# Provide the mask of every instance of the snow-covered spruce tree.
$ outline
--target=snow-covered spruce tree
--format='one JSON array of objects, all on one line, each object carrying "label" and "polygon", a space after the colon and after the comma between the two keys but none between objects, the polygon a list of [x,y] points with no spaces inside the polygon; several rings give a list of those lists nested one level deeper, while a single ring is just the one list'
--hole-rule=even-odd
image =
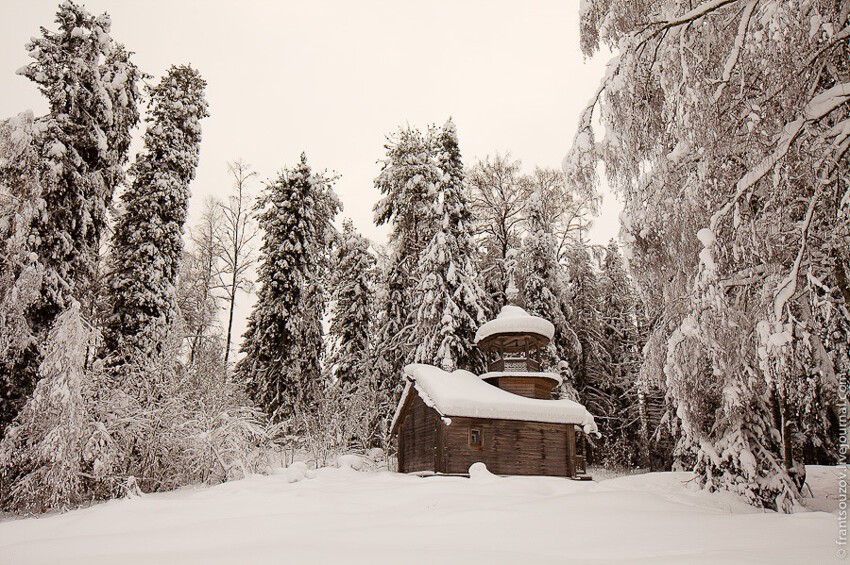
[{"label": "snow-covered spruce tree", "polygon": [[205,82],[197,71],[188,66],[172,66],[158,84],[150,89],[150,123],[146,131],[144,148],[131,168],[133,183],[121,196],[123,206],[112,241],[112,267],[110,284],[112,291],[112,313],[106,322],[104,333],[106,352],[114,356],[117,363],[161,353],[166,333],[174,322],[176,313],[176,284],[183,247],[183,229],[187,214],[189,187],[197,166],[201,136],[201,119],[208,115],[204,96]]},{"label": "snow-covered spruce tree", "polygon": [[576,359],[581,353],[581,347],[573,330],[568,323],[570,289],[564,272],[556,257],[556,243],[550,227],[547,223],[543,202],[540,194],[535,192],[529,198],[526,209],[527,233],[523,242],[519,258],[518,275],[525,307],[530,313],[545,318],[555,325],[555,339],[543,362],[555,370],[560,360]]},{"label": "snow-covered spruce tree", "polygon": [[[660,424],[660,413],[652,408],[664,399],[657,389],[650,387],[640,379],[645,322],[643,322],[638,298],[632,282],[626,272],[617,243],[612,240],[605,250],[596,279],[596,317],[599,329],[598,342],[594,347],[599,368],[596,380],[589,383],[579,392],[587,403],[590,398],[604,398],[607,405],[597,413],[604,414],[601,423],[605,430],[594,451],[604,463],[619,465],[649,467],[653,461],[659,464],[663,456],[662,450],[654,447],[651,452],[650,435]],[[574,310],[585,310],[577,299],[573,304]],[[577,326],[579,314],[572,323],[580,337],[582,332]],[[576,299],[583,293],[576,289]]]},{"label": "snow-covered spruce tree", "polygon": [[31,225],[43,206],[42,191],[38,171],[41,160],[33,141],[39,126],[30,111],[0,122],[0,361],[0,375],[3,379],[0,389],[0,437],[4,426],[10,422],[32,389],[32,380],[14,378],[14,364],[23,351],[35,352],[34,343],[35,337],[28,321],[27,311],[39,298],[44,267],[32,251],[29,239]]},{"label": "snow-covered spruce tree", "polygon": [[258,222],[263,232],[258,279],[260,286],[257,301],[251,314],[241,350],[245,355],[237,364],[235,371],[243,380],[256,403],[276,420],[311,412],[322,390],[320,364],[323,346],[322,320],[326,301],[325,291],[327,255],[333,232],[331,221],[341,206],[331,187],[333,179],[311,171],[303,153],[299,164],[291,169],[284,169],[275,181],[268,184],[258,203]]},{"label": "snow-covered spruce tree", "polygon": [[372,372],[372,310],[373,306],[376,262],[369,250],[369,242],[356,231],[350,219],[343,222],[343,230],[337,240],[333,255],[330,280],[331,294],[331,318],[328,330],[328,350],[327,365],[334,381],[357,385]]},{"label": "snow-covered spruce tree", "polygon": [[[595,414],[600,414],[600,430],[606,431],[601,442],[606,443],[611,437],[609,425],[618,409],[617,395],[613,390],[609,346],[606,342],[603,317],[601,310],[603,295],[597,263],[598,251],[587,245],[580,239],[570,242],[562,252],[566,266],[562,266],[565,280],[569,281],[568,289],[564,295],[566,323],[575,335],[574,345],[561,350],[571,370],[572,381],[582,402]],[[594,451],[591,455],[594,463],[604,463],[604,454]]]},{"label": "snow-covered spruce tree", "polygon": [[[574,147],[565,164],[572,178],[594,182],[596,163],[603,160],[610,181],[625,203],[624,233],[629,240],[630,265],[650,304],[658,304],[661,318],[649,340],[647,360],[663,359],[671,403],[680,419],[679,455],[692,454],[698,478],[707,489],[731,489],[757,505],[788,510],[799,495],[799,461],[792,461],[795,438],[825,462],[836,461],[838,382],[848,374],[845,364],[850,318],[847,313],[850,254],[850,190],[847,180],[850,113],[850,88],[847,3],[822,0],[703,1],[685,7],[675,1],[633,2],[598,0],[585,3],[582,12],[582,48],[590,56],[602,43],[619,50],[594,100],[582,116]],[[596,144],[590,121],[596,108],[607,134]]]},{"label": "snow-covered spruce tree", "polygon": [[376,331],[376,363],[383,388],[391,392],[399,386],[402,367],[412,360],[413,348],[410,342],[413,318],[416,310],[413,300],[413,291],[417,283],[415,277],[419,256],[436,231],[437,219],[433,213],[436,189],[441,173],[432,156],[432,130],[426,135],[408,126],[389,138],[380,175],[375,180],[375,186],[384,197],[375,206],[375,224],[380,225],[391,223],[392,227],[389,237],[389,254],[383,278],[382,306]]},{"label": "snow-covered spruce tree", "polygon": [[321,426],[330,425],[336,431],[324,434],[335,439],[340,449],[365,448],[382,445],[384,419],[389,411],[389,398],[378,386],[378,376],[374,362],[374,322],[377,263],[368,241],[358,233],[350,220],[343,221],[343,231],[337,236],[331,261],[330,286],[331,319],[328,328],[327,347],[328,353],[324,367],[327,374],[323,396]]},{"label": "snow-covered spruce tree", "polygon": [[475,248],[472,229],[472,217],[465,192],[463,166],[454,123],[449,119],[433,138],[433,159],[441,174],[436,185],[437,198],[434,202],[435,210],[431,213],[439,219],[436,232],[421,253],[416,270],[417,284],[414,295],[418,304],[412,338],[416,345],[415,358],[417,362],[437,365],[448,371],[460,368],[473,371],[484,370],[483,359],[472,341],[479,326],[485,322],[484,297],[475,263]]},{"label": "snow-covered spruce tree", "polygon": [[[45,29],[26,46],[33,62],[17,71],[37,84],[49,103],[50,113],[36,121],[31,141],[40,159],[30,173],[37,174],[41,190],[38,214],[30,218],[27,247],[44,269],[38,301],[27,306],[26,319],[32,339],[27,342],[23,350],[8,351],[0,365],[0,396],[4,405],[0,412],[4,421],[21,406],[17,400],[34,389],[41,357],[38,346],[60,312],[66,309],[76,296],[87,310],[91,300],[89,285],[96,267],[101,240],[106,224],[106,214],[116,186],[121,183],[131,137],[129,132],[138,121],[136,102],[138,96],[137,81],[142,77],[124,48],[110,37],[110,18],[105,14],[95,17],[73,2],[67,1],[60,5],[55,20],[60,28],[55,32]],[[31,271],[23,270],[20,275],[29,277]]]}]

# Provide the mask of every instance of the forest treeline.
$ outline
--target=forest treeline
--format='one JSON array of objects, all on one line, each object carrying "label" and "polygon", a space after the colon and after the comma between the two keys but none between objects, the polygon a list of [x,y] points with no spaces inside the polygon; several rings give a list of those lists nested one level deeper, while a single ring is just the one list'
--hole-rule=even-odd
[{"label": "forest treeline", "polygon": [[[589,457],[597,465],[658,470],[693,469],[705,488],[737,491],[755,505],[789,510],[801,494],[805,463],[834,463],[842,456],[839,435],[850,361],[848,298],[848,143],[847,7],[838,2],[791,2],[707,2],[679,17],[658,20],[662,2],[588,1],[582,11],[582,47],[589,56],[604,45],[621,50],[581,121],[563,170],[537,168],[529,173],[507,154],[464,163],[455,123],[389,132],[375,186],[380,193],[374,223],[390,227],[386,244],[367,241],[341,213],[332,174],[315,170],[303,154],[254,192],[258,175],[241,159],[228,164],[233,190],[227,199],[206,201],[199,222],[186,226],[189,192],[200,150],[206,83],[195,68],[177,64],[148,88],[126,49],[110,37],[110,21],[68,1],[59,6],[56,31],[45,30],[26,47],[33,61],[19,72],[37,84],[51,107],[44,117],[25,112],[0,122],[0,505],[10,511],[36,512],[200,482],[218,482],[268,470],[284,453],[307,453],[318,465],[345,451],[393,450],[388,428],[401,390],[402,367],[413,361],[482,373],[485,362],[472,342],[477,327],[497,314],[512,280],[527,311],[551,320],[557,330],[543,363],[564,378],[556,395],[579,400],[596,416],[602,437],[591,442]],[[624,248],[588,244],[588,230],[598,205],[599,163],[624,202]],[[235,304],[249,291],[257,294],[244,337],[233,336]],[[142,102],[147,104],[143,149],[130,161],[129,145]],[[792,65],[807,79],[790,86],[773,75]],[[606,128],[603,140],[593,136],[597,118]],[[800,66],[801,49],[812,61]]]}]

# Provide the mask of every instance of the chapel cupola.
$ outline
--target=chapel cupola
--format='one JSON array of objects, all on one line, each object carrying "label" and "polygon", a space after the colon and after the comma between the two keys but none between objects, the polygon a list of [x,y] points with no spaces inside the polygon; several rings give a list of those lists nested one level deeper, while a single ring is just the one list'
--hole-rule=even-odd
[{"label": "chapel cupola", "polygon": [[554,336],[554,327],[552,323],[542,318],[528,314],[524,309],[516,305],[517,290],[512,279],[506,291],[509,302],[501,310],[497,317],[481,326],[475,335],[475,343],[485,354],[488,364],[488,372],[480,377],[495,386],[526,397],[548,399],[552,398],[552,388],[561,382],[561,377],[555,373],[541,372],[541,350],[549,344]]}]

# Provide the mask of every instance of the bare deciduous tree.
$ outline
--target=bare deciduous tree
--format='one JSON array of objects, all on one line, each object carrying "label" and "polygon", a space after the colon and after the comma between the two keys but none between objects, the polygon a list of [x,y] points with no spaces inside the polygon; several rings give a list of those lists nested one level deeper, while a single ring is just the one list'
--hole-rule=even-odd
[{"label": "bare deciduous tree", "polygon": [[520,161],[511,159],[510,154],[497,155],[491,159],[489,156],[474,165],[466,174],[466,181],[469,192],[470,207],[476,220],[476,234],[482,241],[485,251],[485,268],[482,274],[486,290],[495,297],[498,304],[505,303],[505,298],[502,294],[507,284],[509,251],[518,248],[520,243],[520,229],[524,218],[523,210],[529,194],[529,185],[520,173],[521,165]]},{"label": "bare deciduous tree", "polygon": [[228,169],[234,180],[234,191],[225,203],[220,204],[222,223],[219,235],[219,243],[221,251],[221,268],[218,274],[218,289],[222,290],[228,307],[228,318],[225,351],[225,366],[227,366],[232,345],[232,330],[236,297],[239,291],[250,292],[253,284],[249,277],[253,265],[256,260],[252,243],[257,234],[257,226],[251,219],[252,199],[246,189],[248,181],[257,174],[249,165],[241,160],[228,164]]},{"label": "bare deciduous tree", "polygon": [[202,215],[198,224],[191,229],[190,234],[192,249],[184,259],[178,294],[178,299],[190,345],[190,360],[193,364],[197,353],[202,348],[205,339],[209,337],[212,329],[217,325],[219,297],[214,294],[222,264],[223,249],[221,239],[223,217],[221,201],[209,196],[205,201]]}]

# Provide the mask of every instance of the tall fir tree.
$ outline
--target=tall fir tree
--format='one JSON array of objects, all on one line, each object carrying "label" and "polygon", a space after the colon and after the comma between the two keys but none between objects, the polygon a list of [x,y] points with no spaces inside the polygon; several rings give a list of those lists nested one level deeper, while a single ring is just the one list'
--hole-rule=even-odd
[{"label": "tall fir tree", "polygon": [[372,371],[372,323],[371,316],[373,309],[376,261],[370,253],[368,241],[357,232],[350,220],[343,221],[343,229],[335,246],[330,284],[332,290],[331,299],[331,318],[328,331],[329,352],[327,365],[334,380],[346,384],[357,384]]},{"label": "tall fir tree", "polygon": [[377,262],[371,251],[369,242],[357,232],[350,220],[345,220],[334,247],[330,285],[332,290],[330,319],[327,342],[328,356],[324,367],[328,377],[326,381],[324,411],[337,410],[337,414],[327,415],[329,421],[344,419],[350,421],[340,427],[347,431],[338,436],[347,449],[352,446],[369,447],[386,445],[385,417],[391,409],[391,395],[379,386],[379,375],[375,365],[374,313],[376,308]]},{"label": "tall fir tree", "polygon": [[258,221],[264,235],[260,251],[259,288],[257,301],[251,314],[241,350],[245,355],[237,364],[235,371],[244,381],[253,399],[275,419],[280,420],[312,410],[321,392],[321,360],[323,345],[322,322],[326,300],[325,289],[328,250],[333,229],[331,222],[341,206],[332,189],[333,179],[313,172],[307,163],[306,154],[302,154],[299,164],[291,169],[284,169],[275,181],[267,185],[258,203]]},{"label": "tall fir tree", "polygon": [[201,137],[201,119],[208,115],[204,91],[206,83],[195,69],[183,65],[171,67],[158,85],[150,89],[150,122],[145,137],[145,147],[131,168],[133,183],[122,196],[123,209],[117,223],[113,240],[111,281],[112,297],[112,315],[107,319],[104,335],[107,353],[116,355],[116,360],[120,362],[135,356],[149,357],[160,353],[168,331],[176,317],[176,285],[183,248],[182,236],[188,208],[189,184],[194,177],[198,161]]},{"label": "tall fir tree", "polygon": [[29,308],[39,300],[44,269],[43,265],[31,250],[30,239],[30,227],[43,205],[42,190],[38,172],[41,160],[34,142],[38,126],[31,111],[0,122],[0,361],[0,374],[3,378],[0,388],[0,435],[5,424],[11,421],[29,391],[30,380],[15,380],[14,364],[20,354],[28,349],[34,353],[35,336],[27,315]]},{"label": "tall fir tree", "polygon": [[[639,377],[644,342],[638,300],[633,284],[626,272],[617,243],[612,240],[604,250],[599,271],[595,278],[597,291],[595,309],[599,343],[583,348],[592,350],[595,354],[590,363],[598,365],[598,370],[589,372],[580,393],[588,406],[594,402],[602,404],[597,412],[606,416],[600,422],[607,429],[598,443],[597,462],[631,466],[650,466],[650,445],[649,430],[658,426],[657,411],[651,411],[645,404],[660,400],[657,389],[648,388]],[[586,311],[586,308],[574,305],[577,311]],[[577,321],[573,323],[579,336],[583,333],[576,327]]]},{"label": "tall fir tree", "polygon": [[415,277],[419,282],[414,293],[418,303],[412,340],[416,344],[415,361],[437,365],[448,371],[460,368],[475,371],[483,370],[483,359],[472,341],[477,329],[485,320],[484,304],[485,298],[475,266],[475,245],[473,239],[472,216],[465,192],[463,167],[455,124],[450,118],[433,138],[433,160],[440,176],[436,186],[437,196],[432,214],[438,219],[437,230],[420,255]]},{"label": "tall fir tree", "polygon": [[137,84],[143,75],[130,60],[129,53],[110,37],[111,20],[107,14],[95,16],[73,2],[65,1],[59,7],[55,20],[59,28],[56,32],[45,29],[26,46],[33,61],[18,72],[36,83],[49,102],[50,113],[38,119],[32,141],[41,160],[35,168],[41,188],[40,213],[31,218],[27,246],[44,270],[38,299],[27,308],[26,319],[32,337],[22,350],[9,352],[0,365],[0,415],[6,423],[35,385],[41,354],[39,347],[57,316],[76,298],[86,307],[91,300],[90,285],[97,267],[101,239],[106,227],[108,209],[115,189],[123,180],[123,167],[127,159],[132,130],[139,118],[136,102],[139,94]]},{"label": "tall fir tree", "polygon": [[433,212],[437,186],[441,173],[432,156],[432,130],[426,135],[408,126],[392,136],[385,147],[387,151],[380,175],[375,179],[375,187],[384,195],[374,208],[376,225],[392,224],[389,240],[389,254],[383,278],[382,305],[376,339],[377,344],[376,359],[383,388],[391,391],[399,387],[402,366],[412,360],[413,348],[410,340],[415,307],[413,300],[413,292],[416,286],[416,268],[421,253],[436,231],[437,218]]}]

